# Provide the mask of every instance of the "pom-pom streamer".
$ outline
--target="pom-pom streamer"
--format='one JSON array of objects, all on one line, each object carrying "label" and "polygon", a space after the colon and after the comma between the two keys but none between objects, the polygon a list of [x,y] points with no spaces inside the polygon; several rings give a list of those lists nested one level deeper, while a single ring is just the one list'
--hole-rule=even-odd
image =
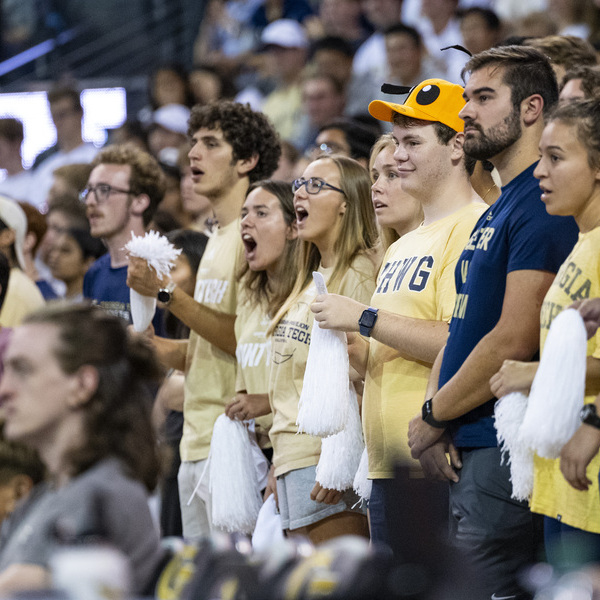
[{"label": "pom-pom streamer", "polygon": [[[325,437],[341,432],[347,421],[350,401],[349,394],[349,362],[345,332],[323,329],[314,321],[312,331],[297,420],[298,431],[321,437]],[[321,273],[313,271],[313,278],[319,294],[327,294],[325,282]]]},{"label": "pom-pom streamer", "polygon": [[[161,277],[168,275],[181,251],[173,246],[166,237],[155,231],[151,231],[142,236],[135,236],[132,231],[132,239],[124,246],[130,255],[145,259],[150,267]],[[140,332],[145,331],[151,322],[156,310],[156,297],[142,296],[131,288],[130,297],[132,320],[135,331]]]},{"label": "pom-pom streamer", "polygon": [[357,397],[352,384],[349,386],[350,402],[347,423],[342,431],[322,440],[320,460],[316,468],[316,481],[325,488],[343,491],[352,488],[357,470],[359,466],[364,447]]},{"label": "pom-pom streamer", "polygon": [[262,500],[252,453],[251,443],[247,429],[242,422],[230,419],[224,414],[218,417],[213,430],[209,459],[209,485],[213,525],[219,528],[231,532],[240,532],[250,534],[254,529],[259,512],[262,506]]}]

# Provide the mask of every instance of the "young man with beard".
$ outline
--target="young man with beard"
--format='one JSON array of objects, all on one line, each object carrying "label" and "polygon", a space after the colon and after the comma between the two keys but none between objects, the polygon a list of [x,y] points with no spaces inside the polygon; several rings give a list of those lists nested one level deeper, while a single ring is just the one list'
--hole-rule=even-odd
[{"label": "young man with beard", "polygon": [[[180,448],[182,463],[178,477],[184,537],[192,539],[208,534],[211,529],[207,490],[208,478],[203,473],[209,453],[213,425],[235,393],[235,342],[234,326],[237,298],[237,275],[242,257],[239,215],[249,186],[253,182],[269,177],[277,167],[280,154],[279,140],[271,124],[263,114],[252,111],[247,105],[222,101],[211,104],[193,107],[189,123],[189,131],[192,146],[189,153],[194,191],[210,199],[218,225],[207,245],[198,270],[195,293],[193,298],[171,282],[161,282],[143,260],[130,259],[128,285],[143,295],[155,296],[192,330],[189,341],[171,340],[154,336],[153,342],[164,365],[185,372],[184,402],[184,431]],[[196,489],[201,478],[201,489]]]},{"label": "young man with beard", "polygon": [[458,262],[455,274],[457,296],[446,346],[435,361],[423,410],[409,426],[409,443],[413,457],[420,458],[423,467],[446,460],[442,452],[451,440],[460,453],[459,481],[450,485],[451,541],[471,558],[480,573],[484,588],[494,598],[526,598],[516,581],[520,569],[537,559],[538,531],[527,505],[512,499],[508,465],[502,465],[493,423],[494,398],[488,381],[506,359],[532,360],[539,350],[539,324],[541,303],[557,271],[578,238],[573,219],[548,216],[541,201],[538,182],[533,178],[544,115],[558,100],[556,79],[547,58],[532,48],[510,46],[488,50],[472,57],[464,69],[471,74],[464,93],[466,104],[459,115],[465,120],[465,153],[471,157],[492,162],[498,170],[503,184],[501,197],[481,216]]},{"label": "young man with beard", "polygon": [[[94,160],[86,188],[80,193],[80,199],[85,203],[92,236],[103,240],[108,250],[106,254],[94,262],[84,277],[83,295],[111,313],[131,323],[130,293],[126,283],[128,258],[124,246],[131,239],[132,233],[138,236],[144,235],[146,229],[163,197],[165,189],[164,177],[156,160],[147,153],[132,145],[112,145],[102,150]],[[155,326],[162,326],[160,314],[154,319]]]}]

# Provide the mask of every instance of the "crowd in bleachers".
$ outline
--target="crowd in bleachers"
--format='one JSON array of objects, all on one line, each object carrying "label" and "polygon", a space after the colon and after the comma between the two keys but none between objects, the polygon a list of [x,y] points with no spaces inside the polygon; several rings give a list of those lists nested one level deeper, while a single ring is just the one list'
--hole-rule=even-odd
[{"label": "crowd in bleachers", "polygon": [[[0,413],[0,598],[25,590],[51,589],[64,547],[111,547],[124,555],[129,580],[113,579],[131,595],[192,598],[201,596],[247,598],[310,597],[310,585],[351,598],[557,598],[549,586],[567,572],[584,578],[590,600],[600,591],[600,358],[596,330],[600,321],[600,79],[600,4],[594,1],[432,0],[208,1],[189,72],[176,63],[159,65],[148,75],[148,100],[97,148],[82,133],[83,108],[76,83],[60,80],[46,93],[57,142],[23,168],[24,125],[12,115],[0,115]],[[493,412],[511,395],[532,396],[552,323],[570,307],[577,311],[585,383],[563,372],[571,388],[581,385],[578,410],[562,448],[551,457],[520,439],[511,447]],[[163,240],[174,251],[168,274],[129,250],[131,240]],[[370,541],[370,546],[329,546],[361,557],[351,577],[317,550],[350,535]],[[527,493],[517,486],[517,452],[529,452]],[[416,575],[394,569],[420,563],[428,581],[410,593]],[[370,573],[372,588],[347,586],[356,573]],[[237,544],[254,533],[255,554],[252,559]],[[285,568],[264,567],[279,552],[288,554]],[[219,568],[238,581],[231,597]],[[308,569],[312,559],[332,570],[317,575]],[[539,580],[539,563],[549,565],[552,576]],[[167,538],[183,539],[189,546],[166,546]],[[141,304],[151,312],[139,328]],[[450,575],[457,560],[465,569]]]}]

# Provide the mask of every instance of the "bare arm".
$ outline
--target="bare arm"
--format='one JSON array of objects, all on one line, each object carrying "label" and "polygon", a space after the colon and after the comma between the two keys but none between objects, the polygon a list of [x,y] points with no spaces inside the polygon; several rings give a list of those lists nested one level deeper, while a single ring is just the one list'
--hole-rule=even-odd
[{"label": "bare arm", "polygon": [[[505,360],[501,368],[490,380],[490,387],[492,392],[495,397],[499,398],[511,392],[521,392],[525,394],[529,393],[540,362],[525,362],[510,360]],[[595,395],[600,393],[600,360],[588,355],[586,365],[586,395]]]},{"label": "bare arm", "polygon": [[[442,321],[425,320],[407,317],[379,309],[377,321],[371,332],[371,337],[397,350],[407,360],[417,360],[432,364],[440,350],[444,346],[448,333],[448,324]],[[350,332],[359,332],[358,321],[363,311],[368,307],[350,298],[333,294],[317,296],[311,307],[315,317],[322,327]]]},{"label": "bare arm", "polygon": [[494,328],[480,340],[456,374],[434,395],[433,408],[435,418],[439,420],[451,420],[463,415],[493,398],[489,383],[490,378],[500,369],[504,361],[508,359],[527,361],[531,359],[539,348],[539,323],[541,306],[546,293],[555,277],[553,273],[531,270],[520,270],[508,274],[505,295],[500,319]]},{"label": "bare arm", "polygon": [[234,326],[236,315],[217,311],[206,306],[196,301],[180,289],[175,287],[169,309],[174,314],[192,330],[210,343],[230,355],[235,356],[236,344]]},{"label": "bare arm", "polygon": [[[540,311],[543,299],[555,276],[551,273],[534,270],[521,270],[508,273],[503,306],[499,321],[493,329],[479,341],[455,375],[433,396],[433,417],[440,422],[455,419],[494,398],[490,386],[490,379],[501,367],[504,361],[508,359],[525,361],[532,358],[539,347],[539,325]],[[420,419],[412,422],[409,437],[409,443],[413,457],[418,458],[423,450],[436,441],[445,430],[429,426]]]},{"label": "bare arm", "polygon": [[600,325],[600,298],[593,298],[580,301],[574,303],[570,308],[576,308],[580,313],[582,317],[587,331],[588,337],[592,337]]},{"label": "bare arm", "polygon": [[153,336],[152,341],[158,357],[162,364],[166,367],[184,371],[188,344],[188,340],[177,340]]},{"label": "bare arm", "polygon": [[[236,344],[234,326],[236,315],[220,312],[210,308],[198,302],[179,288],[175,288],[173,292],[169,310],[196,333],[212,344],[228,354],[235,355]],[[130,256],[127,279],[127,285],[142,295],[156,297],[157,293],[167,283],[158,278],[154,269],[149,268],[146,260]]]}]

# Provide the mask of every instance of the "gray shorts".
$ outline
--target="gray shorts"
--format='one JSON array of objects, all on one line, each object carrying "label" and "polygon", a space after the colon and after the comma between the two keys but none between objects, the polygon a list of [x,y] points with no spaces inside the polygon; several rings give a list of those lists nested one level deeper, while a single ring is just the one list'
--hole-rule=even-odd
[{"label": "gray shorts", "polygon": [[310,495],[316,481],[316,465],[291,471],[277,478],[277,491],[279,508],[283,529],[290,530],[308,526],[335,514],[350,510],[366,515],[366,508],[359,506],[360,499],[352,489],[346,491],[339,502],[335,506],[311,500]]}]

